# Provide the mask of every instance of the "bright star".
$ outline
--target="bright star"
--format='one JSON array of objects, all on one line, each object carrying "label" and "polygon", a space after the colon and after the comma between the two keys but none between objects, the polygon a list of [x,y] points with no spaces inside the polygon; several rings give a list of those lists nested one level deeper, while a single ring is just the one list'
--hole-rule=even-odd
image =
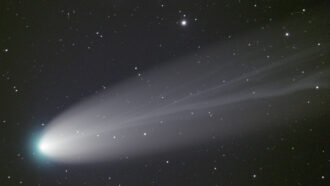
[{"label": "bright star", "polygon": [[182,20],[181,23],[182,26],[186,26],[187,25],[187,21],[186,20]]}]

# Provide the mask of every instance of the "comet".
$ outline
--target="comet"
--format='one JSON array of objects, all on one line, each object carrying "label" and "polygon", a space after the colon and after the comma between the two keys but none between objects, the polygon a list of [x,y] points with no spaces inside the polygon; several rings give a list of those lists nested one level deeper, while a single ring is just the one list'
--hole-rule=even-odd
[{"label": "comet", "polygon": [[[39,150],[46,157],[55,162],[68,163],[82,163],[112,161],[128,157],[136,157],[156,153],[162,153],[186,146],[206,143],[213,140],[222,140],[229,136],[253,131],[257,128],[276,127],[265,125],[270,118],[282,124],[291,103],[298,100],[294,99],[301,91],[321,91],[328,88],[329,68],[307,71],[319,58],[326,45],[318,46],[311,45],[297,50],[280,48],[275,44],[263,51],[259,51],[248,45],[242,45],[248,40],[263,40],[267,44],[267,38],[272,37],[273,33],[261,35],[257,32],[247,34],[240,38],[208,48],[194,54],[181,57],[163,65],[143,71],[137,68],[139,74],[107,88],[103,91],[83,100],[57,116],[47,124],[38,143]],[[289,117],[299,117],[307,109],[303,107],[301,111],[297,111]],[[282,103],[271,111],[272,104]],[[300,42],[307,42],[303,38]],[[287,54],[284,56],[278,54]]]}]

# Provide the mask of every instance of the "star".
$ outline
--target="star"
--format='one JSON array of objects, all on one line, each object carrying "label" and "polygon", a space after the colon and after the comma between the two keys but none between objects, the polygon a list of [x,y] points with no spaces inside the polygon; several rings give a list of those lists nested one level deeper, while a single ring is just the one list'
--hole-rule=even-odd
[{"label": "star", "polygon": [[187,21],[185,20],[181,20],[181,26],[186,26],[187,25]]}]

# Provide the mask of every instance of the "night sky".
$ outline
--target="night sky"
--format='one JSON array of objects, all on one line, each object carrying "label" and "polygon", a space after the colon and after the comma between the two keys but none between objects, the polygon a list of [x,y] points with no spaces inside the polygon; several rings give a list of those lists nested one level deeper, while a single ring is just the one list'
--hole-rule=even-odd
[{"label": "night sky", "polygon": [[[329,18],[330,2],[323,0],[210,0],[200,1],[192,0],[164,1],[92,0],[70,1],[17,1],[1,0],[0,8],[0,185],[122,185],[320,185],[329,185],[330,165],[330,112]],[[276,97],[266,96],[247,103],[232,103],[220,108],[212,108],[212,112],[192,108],[186,113],[175,113],[189,121],[194,121],[192,127],[201,126],[197,123],[205,123],[205,127],[225,122],[236,131],[223,137],[209,136],[211,140],[190,143],[179,147],[136,156],[122,156],[115,161],[72,164],[52,161],[40,153],[36,146],[44,130],[53,119],[82,101],[118,86],[131,79],[135,79],[147,82],[148,86],[153,86],[153,76],[144,75],[170,65],[182,64],[180,70],[186,72],[196,68],[189,65],[189,60],[203,64],[204,72],[209,72],[209,68],[224,66],[222,74],[228,80],[243,77],[243,72],[255,72],[265,64],[288,60],[288,64],[281,65],[269,79],[244,79],[244,81],[273,82],[267,86],[255,86],[267,90],[267,95],[271,95],[284,81],[284,76],[291,83],[313,78],[314,82],[306,81],[306,88],[276,93]],[[204,91],[203,87],[213,88],[214,84],[195,84],[189,87],[181,83],[186,92],[198,90]],[[242,100],[235,93],[245,93],[235,89],[251,90],[241,85],[229,89],[228,98]],[[235,127],[235,122],[243,124],[245,115],[253,116],[258,124],[247,123],[241,128]],[[191,75],[181,79],[189,84]],[[207,116],[213,117],[211,122],[202,115],[204,111]],[[146,94],[148,99],[152,102],[155,98]],[[223,77],[219,74],[219,82],[224,83]],[[136,90],[132,85],[131,95]],[[184,126],[179,134],[185,133]],[[192,77],[198,77],[202,75],[197,73]],[[167,91],[174,91],[170,85]],[[250,91],[258,96],[258,91]],[[203,96],[206,101],[212,98]],[[197,129],[202,133],[203,127]],[[221,61],[218,56],[224,56]],[[173,84],[176,89],[180,86]]]}]

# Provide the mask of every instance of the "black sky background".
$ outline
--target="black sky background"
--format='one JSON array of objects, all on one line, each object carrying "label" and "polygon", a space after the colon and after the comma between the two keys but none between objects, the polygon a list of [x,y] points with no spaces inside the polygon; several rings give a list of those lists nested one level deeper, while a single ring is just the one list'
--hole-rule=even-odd
[{"label": "black sky background", "polygon": [[[249,1],[245,0],[181,1],[130,1],[126,0],[102,1],[9,1],[1,0],[0,5],[0,166],[0,185],[232,185],[329,185],[329,163],[329,90],[322,90],[316,95],[304,92],[297,96],[313,97],[314,109],[319,109],[320,114],[314,117],[306,117],[299,121],[287,119],[287,123],[275,129],[257,132],[252,135],[240,135],[221,142],[214,142],[181,149],[176,151],[106,164],[77,165],[45,164],[38,161],[32,145],[45,124],[69,107],[83,99],[100,91],[104,88],[109,88],[140,72],[157,67],[179,57],[198,53],[202,49],[227,41],[249,31],[263,27],[270,29],[281,24],[283,32],[274,41],[283,40],[283,34],[288,30],[292,33],[301,31],[294,25],[286,25],[286,20],[299,19],[306,24],[299,25],[310,33],[329,30],[329,2],[318,0],[281,0],[275,1],[265,0]],[[318,38],[324,43],[329,42],[329,35]],[[182,19],[189,21],[187,26],[179,25]],[[274,105],[281,104],[280,100],[274,100]],[[326,58],[324,63],[328,63],[330,59]],[[295,104],[292,109],[297,109]]]}]

